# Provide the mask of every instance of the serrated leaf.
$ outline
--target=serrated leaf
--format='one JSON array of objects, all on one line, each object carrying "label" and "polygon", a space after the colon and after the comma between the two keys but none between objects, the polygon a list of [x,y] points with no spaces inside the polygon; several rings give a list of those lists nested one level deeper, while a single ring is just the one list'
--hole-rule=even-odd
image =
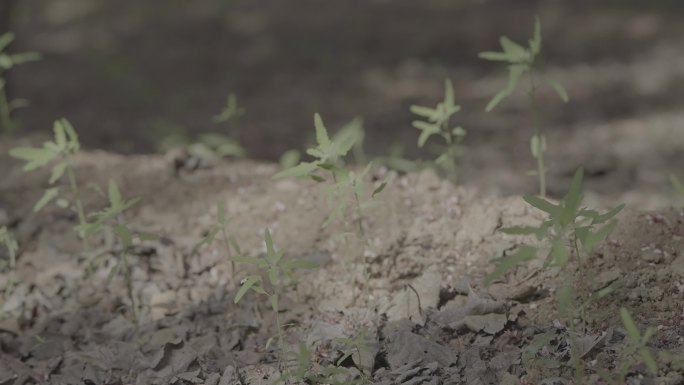
[{"label": "serrated leaf", "polygon": [[563,85],[556,81],[555,80],[547,79],[546,81],[555,91],[561,99],[563,102],[568,103],[570,99],[568,94],[566,90]]},{"label": "serrated leaf", "polygon": [[531,246],[525,245],[521,245],[514,254],[502,258],[496,267],[494,272],[485,277],[484,282],[485,287],[490,285],[493,280],[501,276],[509,270],[521,263],[535,258],[536,256],[537,249]]},{"label": "serrated leaf", "polygon": [[329,138],[327,130],[319,113],[314,114],[314,123],[316,134],[316,139],[319,146],[325,148],[331,146],[332,143]]},{"label": "serrated leaf", "polygon": [[262,280],[262,277],[258,275],[253,275],[247,277],[244,282],[239,289],[234,298],[234,303],[238,303],[247,292],[256,284]]},{"label": "serrated leaf", "polygon": [[114,233],[118,236],[125,248],[129,248],[132,244],[132,235],[129,229],[125,226],[121,224],[114,224],[113,229]]},{"label": "serrated leaf", "polygon": [[51,174],[48,183],[51,185],[58,181],[64,174],[68,166],[69,165],[67,161],[63,161],[63,162],[58,163],[52,167]]},{"label": "serrated leaf", "polygon": [[45,190],[42,196],[39,200],[34,206],[33,211],[36,212],[40,211],[42,209],[59,195],[59,187],[55,187],[51,188]]}]

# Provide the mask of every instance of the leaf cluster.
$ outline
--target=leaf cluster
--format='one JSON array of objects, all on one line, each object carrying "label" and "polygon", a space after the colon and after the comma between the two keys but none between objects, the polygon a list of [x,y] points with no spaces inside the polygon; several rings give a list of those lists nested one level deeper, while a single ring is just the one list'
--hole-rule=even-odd
[{"label": "leaf cluster", "polygon": [[244,115],[245,113],[245,109],[238,106],[236,94],[230,93],[227,98],[226,106],[222,110],[218,115],[214,116],[213,121],[217,123],[221,123],[229,121]]},{"label": "leaf cluster", "polygon": [[[61,119],[54,122],[53,130],[54,132],[54,140],[45,142],[42,147],[20,147],[10,150],[9,155],[26,162],[23,168],[24,171],[31,171],[52,164],[51,170],[51,174],[48,181],[51,186],[56,186],[46,189],[42,197],[34,206],[34,211],[39,211],[49,203],[60,195],[60,188],[56,185],[69,169],[69,158],[80,150],[80,144],[78,136],[72,125],[65,119]],[[68,201],[57,201],[59,205],[64,207],[68,206]]]},{"label": "leaf cluster", "polygon": [[453,115],[461,110],[461,106],[454,103],[454,92],[453,85],[450,79],[445,79],[445,91],[443,101],[439,102],[435,108],[416,105],[410,107],[411,112],[425,119],[426,120],[417,120],[413,121],[412,125],[421,131],[418,141],[418,146],[422,148],[430,137],[434,135],[439,135],[450,145],[459,141],[466,135],[466,131],[460,126],[450,127],[450,121]]},{"label": "leaf cluster", "polygon": [[[567,264],[572,248],[568,243],[569,238],[573,244],[578,241],[587,255],[592,254],[596,246],[608,237],[619,222],[614,218],[625,206],[619,205],[603,213],[582,207],[582,187],[583,171],[581,167],[575,173],[568,192],[564,198],[558,203],[534,196],[524,196],[525,201],[532,206],[546,213],[549,217],[538,226],[518,226],[498,229],[502,232],[515,235],[533,235],[550,243],[550,250],[545,260],[545,266],[552,265],[562,269]],[[537,257],[537,248],[529,245],[523,245],[518,248],[517,252],[500,260],[494,272],[485,278],[485,285],[490,283],[518,264]]]},{"label": "leaf cluster", "polygon": [[[486,107],[486,111],[490,111],[496,107],[502,100],[509,96],[515,91],[522,76],[534,69],[538,62],[538,57],[541,51],[542,45],[541,24],[538,16],[535,20],[533,36],[528,42],[528,46],[524,47],[505,36],[500,37],[500,44],[503,51],[491,51],[479,53],[479,57],[485,60],[501,62],[507,63],[509,77],[507,86],[493,97]],[[556,81],[548,79],[545,82],[554,89],[564,103],[569,101],[568,94],[562,85]]]},{"label": "leaf cluster", "polygon": [[40,54],[33,52],[18,53],[10,54],[5,52],[5,49],[14,41],[15,37],[14,33],[8,32],[0,35],[0,78],[2,78],[2,73],[16,66],[29,62],[40,60],[41,56]]},{"label": "leaf cluster", "polygon": [[230,259],[236,262],[254,266],[258,268],[259,273],[247,276],[242,283],[234,298],[234,302],[238,303],[249,290],[253,291],[260,294],[266,295],[270,298],[273,309],[277,312],[278,306],[278,291],[282,279],[285,278],[287,284],[291,284],[295,282],[294,271],[300,269],[312,269],[319,266],[314,262],[296,259],[291,259],[283,260],[284,252],[275,249],[271,235],[270,230],[266,229],[264,235],[266,247],[266,254],[263,258],[240,255],[234,256]]}]

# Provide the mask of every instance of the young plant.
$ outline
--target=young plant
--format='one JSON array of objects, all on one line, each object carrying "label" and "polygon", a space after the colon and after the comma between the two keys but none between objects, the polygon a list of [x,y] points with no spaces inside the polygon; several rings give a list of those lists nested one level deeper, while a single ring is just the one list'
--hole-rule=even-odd
[{"label": "young plant", "polygon": [[445,147],[440,151],[441,155],[435,160],[435,164],[443,168],[453,178],[455,178],[456,164],[456,159],[462,154],[462,147],[460,144],[466,135],[466,130],[460,126],[452,127],[450,123],[452,116],[462,108],[458,105],[454,104],[454,92],[452,83],[450,79],[445,79],[445,89],[444,100],[438,104],[435,108],[414,105],[410,107],[411,112],[426,119],[413,121],[413,126],[421,131],[418,141],[418,147],[422,148],[430,137],[434,135],[438,135],[442,137],[445,143]]},{"label": "young plant", "polygon": [[[200,137],[200,142],[213,149],[217,156],[232,156],[241,157],[245,156],[245,149],[240,145],[239,130],[234,126],[228,135],[216,134],[205,134]],[[222,111],[212,119],[216,123],[226,123],[231,122],[236,119],[245,114],[244,108],[238,106],[236,94],[230,93],[228,96],[226,105]]]},{"label": "young plant", "polygon": [[239,255],[233,256],[231,259],[236,262],[254,266],[258,269],[258,273],[247,276],[242,280],[241,285],[233,299],[237,305],[248,291],[253,291],[268,298],[275,318],[278,336],[279,350],[279,363],[282,363],[282,359],[284,354],[284,341],[283,330],[280,319],[279,299],[283,290],[282,285],[291,285],[295,283],[294,271],[300,269],[312,269],[317,267],[316,263],[309,261],[294,259],[283,260],[284,252],[275,250],[270,231],[267,228],[264,235],[266,247],[266,254],[264,258],[254,257]]},{"label": "young plant", "polygon": [[[339,235],[347,241],[353,222],[355,226],[355,231],[359,245],[365,246],[369,242],[364,225],[364,212],[370,207],[379,203],[376,199],[377,195],[382,192],[389,182],[389,177],[384,180],[368,195],[365,190],[363,180],[372,168],[372,164],[368,164],[359,174],[345,168],[344,156],[362,139],[359,129],[351,125],[331,140],[327,130],[319,114],[315,114],[314,121],[316,132],[317,146],[307,150],[307,154],[313,157],[314,161],[302,162],[295,166],[277,173],[273,178],[277,179],[287,177],[308,177],[320,183],[327,184],[322,189],[331,210],[323,225],[324,228],[334,221],[339,221],[347,231]],[[366,261],[364,257],[364,274],[365,290],[368,291],[369,271]]]},{"label": "young plant", "polygon": [[298,383],[340,385],[355,385],[365,383],[363,379],[358,378],[351,380],[347,369],[339,366],[339,364],[326,366],[316,372],[311,352],[304,343],[300,343],[297,351],[289,352],[289,357],[290,355],[297,365],[285,371],[273,384],[287,383],[292,380]]},{"label": "young plant", "polygon": [[[10,150],[10,156],[25,161],[23,170],[27,172],[44,167],[51,166],[51,174],[48,181],[50,187],[45,190],[43,195],[34,206],[34,211],[38,212],[53,200],[60,207],[72,210],[77,214],[79,222],[78,228],[82,229],[87,222],[85,213],[81,199],[81,193],[73,170],[70,165],[71,159],[80,149],[80,144],[78,136],[72,125],[65,119],[61,119],[54,122],[54,140],[46,142],[40,148],[28,147],[21,147]],[[66,196],[59,183],[65,175],[67,179],[69,191]],[[83,242],[83,250],[85,254],[88,249],[87,238],[85,233],[77,231]]]},{"label": "young plant", "polygon": [[620,315],[624,326],[626,330],[629,341],[625,354],[625,358],[620,366],[609,372],[604,369],[596,370],[600,377],[611,385],[625,384],[627,375],[629,371],[638,361],[633,358],[636,353],[641,357],[641,361],[652,375],[657,375],[658,371],[658,366],[654,357],[647,344],[654,333],[654,329],[649,326],[642,336],[629,312],[626,308],[622,307],[620,310]]},{"label": "young plant", "polygon": [[133,239],[137,237],[140,241],[153,240],[159,238],[155,235],[149,233],[133,231],[125,222],[123,218],[124,212],[137,204],[139,200],[138,197],[127,201],[123,198],[116,182],[110,179],[108,187],[108,196],[109,206],[98,212],[92,213],[88,216],[93,221],[78,226],[78,231],[89,237],[108,228],[114,234],[121,244],[118,261],[112,268],[109,273],[107,282],[110,283],[114,276],[123,270],[124,278],[126,282],[127,292],[130,301],[133,318],[137,319],[136,305],[133,291],[132,268],[128,260],[128,254],[133,246]]},{"label": "young plant", "polygon": [[221,202],[217,204],[217,221],[212,225],[204,238],[193,247],[192,254],[195,254],[200,247],[212,244],[217,236],[221,234],[227,256],[231,263],[231,273],[234,280],[235,278],[235,260],[233,259],[233,255],[231,251],[231,246],[236,250],[237,255],[241,255],[241,251],[236,239],[232,236],[228,236],[227,229],[228,220],[227,219],[225,209],[225,205]]},{"label": "young plant", "polygon": [[18,244],[13,234],[3,225],[0,229],[0,245],[3,245],[6,249],[8,254],[9,260],[7,263],[7,266],[9,270],[9,277],[5,287],[1,289],[7,294],[10,293],[13,289],[17,282],[16,275],[16,259],[18,251]]},{"label": "young plant", "polygon": [[[500,37],[501,52],[483,52],[479,54],[480,58],[487,60],[507,63],[509,78],[507,86],[492,98],[486,107],[487,112],[491,111],[504,99],[512,94],[518,86],[520,79],[526,74],[529,80],[529,89],[528,93],[533,120],[534,133],[530,142],[531,152],[537,163],[537,173],[539,180],[539,190],[542,197],[546,196],[546,173],[544,161],[544,154],[546,150],[546,140],[540,124],[540,112],[537,94],[537,73],[541,64],[539,58],[542,47],[542,40],[540,19],[536,17],[533,36],[528,43],[528,47],[524,47],[505,36]],[[549,86],[554,89],[563,102],[569,102],[569,97],[566,90],[559,82],[549,79],[543,79]]]},{"label": "young plant", "polygon": [[[547,243],[550,250],[545,259],[544,267],[555,267],[561,271],[565,270],[571,257],[575,259],[580,287],[579,298],[579,318],[586,323],[586,309],[594,300],[604,297],[612,291],[612,286],[595,292],[590,291],[590,279],[585,273],[584,265],[597,246],[611,234],[618,222],[615,217],[625,205],[617,206],[603,213],[582,207],[582,186],[583,172],[581,168],[576,171],[567,194],[558,204],[535,196],[524,196],[526,202],[547,214],[548,218],[538,226],[518,226],[498,229],[502,232],[515,235],[533,235]],[[574,300],[575,294],[571,285],[564,285],[557,290],[557,311],[566,322],[569,329],[569,342],[571,350],[571,365],[575,371],[575,378],[578,383],[582,382],[584,370],[581,360],[580,348],[577,340],[574,320],[577,313],[577,307]],[[538,248],[528,245],[521,245],[515,253],[501,259],[493,272],[485,278],[484,283],[488,285],[509,270],[521,263],[537,258]]]},{"label": "young plant", "polygon": [[16,109],[26,106],[27,102],[24,100],[10,100],[7,89],[7,81],[6,72],[14,67],[28,62],[35,61],[40,59],[40,54],[31,52],[9,54],[4,51],[13,41],[15,37],[13,33],[8,32],[0,35],[0,127],[6,136],[10,136],[17,128],[17,124],[12,118],[12,112]]}]

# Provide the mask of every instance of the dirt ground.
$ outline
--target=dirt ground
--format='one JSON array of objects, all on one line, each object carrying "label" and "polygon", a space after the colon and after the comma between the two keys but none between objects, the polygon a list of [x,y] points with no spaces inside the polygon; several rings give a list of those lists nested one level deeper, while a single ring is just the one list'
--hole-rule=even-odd
[{"label": "dirt ground", "polygon": [[[349,384],[355,375],[377,384],[572,384],[572,370],[522,359],[536,335],[551,333],[556,336],[542,358],[568,359],[567,331],[555,310],[555,292],[568,278],[539,272],[538,263],[519,268],[487,288],[481,285],[495,258],[510,254],[522,239],[498,232],[498,227],[542,221],[541,213],[528,207],[520,196],[536,191],[535,179],[524,174],[534,166],[529,154],[529,119],[524,92],[513,96],[493,115],[482,112],[487,100],[507,82],[502,69],[476,59],[479,51],[495,49],[501,33],[519,40],[528,38],[535,13],[543,19],[547,75],[565,84],[572,99],[566,106],[545,90],[541,96],[547,133],[550,196],[562,197],[577,166],[585,167],[585,204],[596,209],[626,203],[616,230],[587,262],[599,288],[614,284],[617,290],[588,309],[589,323],[583,342],[588,383],[602,383],[590,375],[599,367],[612,371],[624,358],[626,339],[618,308],[627,306],[640,328],[654,327],[649,347],[684,358],[684,212],[668,181],[671,173],[684,177],[684,40],[681,7],[668,2],[511,1],[351,1],[249,2],[199,1],[190,9],[181,1],[124,2],[69,0],[27,0],[19,4],[15,27],[19,49],[43,51],[44,61],[17,68],[11,79],[14,92],[33,104],[17,114],[28,136],[0,143],[0,223],[15,232],[20,245],[18,285],[0,306],[0,384],[272,384],[294,361],[278,362],[276,331],[268,300],[250,292],[237,306],[232,299],[249,269],[232,270],[221,241],[191,252],[215,221],[217,203],[224,203],[230,220],[228,228],[249,256],[264,253],[263,230],[269,228],[285,256],[319,262],[319,269],[300,274],[298,287],[283,294],[280,314],[288,350],[303,342],[312,352],[316,368],[329,367],[347,351],[336,339],[366,334],[368,349],[345,360]],[[311,115],[318,110],[333,130],[356,116],[364,116],[369,156],[385,154],[391,144],[402,144],[408,158],[430,156],[416,150],[409,105],[437,103],[445,76],[454,81],[457,102],[464,106],[460,121],[469,132],[456,186],[429,171],[397,176],[363,220],[373,247],[352,252],[339,238],[340,224],[322,228],[329,207],[316,183],[293,179],[271,180],[278,167],[273,163],[286,149],[303,148],[313,133]],[[120,275],[107,282],[122,249],[108,232],[95,238],[87,257],[72,229],[78,218],[53,206],[36,215],[31,209],[47,184],[46,172],[23,173],[19,164],[6,155],[10,148],[46,139],[53,120],[64,115],[74,123],[88,149],[73,162],[87,209],[101,209],[106,201],[94,188],[115,179],[126,197],[141,197],[141,202],[125,216],[135,230],[159,233],[161,240],[136,243],[129,258],[133,266],[133,305]],[[248,113],[237,122],[250,160],[213,160],[196,169],[177,169],[179,152],[151,156],[161,136],[174,132],[196,133],[222,130],[210,120],[221,108],[228,91],[235,91]],[[684,384],[684,369],[665,363],[656,377],[648,377],[644,365],[631,366],[629,384]],[[90,256],[98,256],[99,267],[85,279],[84,272]],[[363,258],[369,265],[368,291],[364,291]],[[10,277],[2,272],[0,286]]]},{"label": "dirt ground", "polygon": [[[276,349],[267,341],[276,335],[267,301],[251,292],[236,306],[231,299],[247,271],[239,267],[234,277],[220,242],[191,252],[215,220],[217,201],[225,204],[230,221],[227,230],[239,240],[248,256],[263,253],[263,231],[267,226],[272,231],[276,248],[286,251],[287,256],[316,261],[322,267],[299,277],[300,284],[281,300],[286,346],[293,349],[300,340],[309,346],[318,365],[328,365],[340,357],[343,348],[334,339],[366,333],[369,349],[345,362],[351,372],[378,384],[486,384],[569,383],[569,370],[528,365],[520,358],[534,336],[544,331],[564,332],[556,314],[553,291],[566,278],[534,273],[535,263],[484,289],[480,280],[492,268],[491,260],[511,251],[521,240],[496,231],[498,227],[539,221],[543,218],[518,196],[500,197],[465,186],[455,187],[430,171],[400,176],[383,193],[382,204],[369,211],[364,221],[374,246],[363,253],[370,266],[369,291],[363,291],[362,264],[335,235],[341,231],[338,224],[322,229],[328,205],[314,182],[287,179],[272,181],[275,165],[245,161],[218,161],[198,170],[174,173],[174,160],[168,156],[125,156],[98,152],[79,154],[74,163],[79,180],[105,185],[108,178],[116,179],[127,197],[140,196],[144,200],[125,219],[133,229],[161,234],[161,240],[137,244],[132,252],[134,304],[139,319],[134,322],[123,278],[117,276],[107,285],[108,274],[119,255],[108,234],[96,239],[92,253],[100,256],[99,268],[87,279],[82,278],[86,263],[73,230],[76,218],[56,208],[32,215],[29,208],[40,195],[46,173],[24,175],[16,164],[3,169],[1,219],[15,229],[21,248],[18,268],[19,284],[3,305],[4,318],[0,325],[1,383],[102,384],[272,384],[279,376]],[[613,369],[624,351],[625,335],[618,314],[618,307],[627,306],[642,329],[649,325],[657,330],[649,346],[684,356],[684,244],[684,212],[677,209],[641,210],[636,206],[621,214],[618,230],[589,262],[600,286],[618,282],[618,290],[589,309],[588,347],[583,359],[591,365]],[[665,365],[654,382],[631,377],[631,383],[682,384],[684,371]],[[103,198],[91,191],[83,198],[90,209],[102,207]],[[611,201],[616,198],[596,195],[593,201]],[[551,356],[567,354],[559,344]],[[635,366],[630,373],[644,373],[644,367]]]}]

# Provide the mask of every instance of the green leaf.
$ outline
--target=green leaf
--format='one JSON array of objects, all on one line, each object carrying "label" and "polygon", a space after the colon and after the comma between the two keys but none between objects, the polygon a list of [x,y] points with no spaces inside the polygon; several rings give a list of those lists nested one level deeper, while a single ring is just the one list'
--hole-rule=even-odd
[{"label": "green leaf", "polygon": [[573,312],[574,307],[573,303],[572,288],[568,286],[563,286],[557,289],[557,293],[558,311],[561,318],[565,319],[568,323],[573,322],[574,315]]},{"label": "green leaf", "polygon": [[632,343],[636,345],[640,344],[641,335],[630,314],[626,308],[622,307],[620,309],[620,315],[624,326]]},{"label": "green leaf", "polygon": [[125,248],[128,248],[132,246],[132,235],[129,229],[125,226],[121,224],[116,224],[113,228],[114,233],[118,236]]},{"label": "green leaf", "polygon": [[323,147],[327,147],[331,146],[332,142],[330,140],[328,135],[327,130],[319,113],[314,114],[314,122],[316,134],[316,139],[319,146]]},{"label": "green leaf", "polygon": [[240,255],[238,255],[231,257],[230,260],[235,262],[249,264],[262,267],[268,266],[268,263],[264,260],[260,258],[244,256]]},{"label": "green leaf", "polygon": [[498,231],[506,234],[515,235],[534,235],[541,238],[545,233],[545,229],[537,227],[525,226],[513,226],[511,227],[500,228]]},{"label": "green leaf", "polygon": [[269,281],[274,287],[278,285],[278,268],[274,266],[268,270],[268,275]]},{"label": "green leaf", "polygon": [[418,115],[422,116],[426,118],[430,118],[436,114],[437,110],[427,107],[417,105],[414,105],[410,106],[410,111],[415,114]]},{"label": "green leaf", "polygon": [[447,106],[448,107],[458,107],[455,112],[457,111],[461,108],[457,106],[454,106],[455,101],[454,94],[454,90],[453,85],[451,80],[447,78],[446,80],[445,78],[445,91],[444,100],[443,104]]},{"label": "green leaf", "polygon": [[542,44],[541,23],[539,17],[536,15],[535,20],[534,31],[532,39],[530,39],[529,44],[531,54],[534,56],[538,55],[540,53]]},{"label": "green leaf", "polygon": [[599,215],[592,220],[592,224],[599,224],[604,223],[612,219],[625,207],[625,204],[620,204],[607,212],[603,214]]},{"label": "green leaf", "polygon": [[648,348],[644,346],[639,349],[639,353],[644,363],[651,373],[651,374],[656,375],[658,374],[658,366],[651,352]]},{"label": "green leaf", "polygon": [[558,267],[562,268],[566,266],[568,259],[568,251],[564,243],[564,239],[559,236],[553,240],[550,254],[553,260],[553,264]]},{"label": "green leaf", "polygon": [[57,154],[53,151],[46,148],[40,148],[21,147],[10,150],[9,155],[15,158],[23,160],[27,162],[23,168],[24,171],[30,171],[46,165],[57,157]]},{"label": "green leaf", "polygon": [[523,60],[527,57],[527,52],[524,47],[513,41],[505,36],[500,36],[500,42],[501,46],[504,52],[508,57],[510,62],[519,62]]},{"label": "green leaf", "polygon": [[418,140],[418,146],[422,148],[426,142],[429,137],[440,132],[440,127],[436,124],[423,121],[413,121],[412,124],[414,127],[422,131]]},{"label": "green leaf", "polygon": [[247,292],[251,288],[262,280],[262,277],[258,275],[253,275],[247,277],[236,294],[234,299],[234,303],[238,303]]},{"label": "green leaf", "polygon": [[8,46],[10,45],[15,38],[15,36],[13,32],[7,32],[0,35],[0,51],[2,51]]},{"label": "green leaf", "polygon": [[594,247],[599,243],[605,240],[612,232],[618,224],[617,220],[614,219],[610,221],[600,229],[594,233],[589,232],[584,238],[585,239],[581,242],[586,250],[587,254],[593,253]]},{"label": "green leaf", "polygon": [[502,52],[493,52],[489,51],[487,52],[483,52],[479,53],[478,57],[485,60],[494,61],[501,61],[506,62],[511,61],[509,57],[506,53]]},{"label": "green leaf", "polygon": [[63,162],[58,163],[52,167],[51,175],[48,182],[51,185],[58,181],[63,175],[69,165],[67,161],[63,161]]},{"label": "green leaf", "polygon": [[278,300],[278,294],[275,294],[270,297],[270,300],[273,312],[276,313],[279,311]]},{"label": "green leaf", "polygon": [[38,202],[34,205],[33,212],[37,212],[41,210],[49,203],[56,198],[59,194],[59,190],[58,186],[53,188],[49,188],[44,191],[44,193]]},{"label": "green leaf", "polygon": [[509,95],[509,94],[506,90],[502,90],[493,97],[487,105],[485,109],[487,113],[488,112],[492,111],[503,99]]},{"label": "green leaf", "polygon": [[527,203],[536,208],[547,213],[552,217],[554,217],[560,213],[560,206],[559,206],[539,197],[530,195],[523,198]]},{"label": "green leaf", "polygon": [[498,265],[496,267],[494,272],[485,277],[484,282],[485,287],[490,285],[493,280],[501,276],[509,270],[521,263],[535,258],[536,256],[537,249],[531,246],[525,245],[521,245],[515,253],[509,256],[502,258]]},{"label": "green leaf", "polygon": [[291,260],[284,261],[283,266],[282,265],[283,270],[308,269],[314,269],[319,266],[317,262],[302,260],[295,259]]},{"label": "green leaf", "polygon": [[555,91],[561,99],[563,102],[568,103],[570,99],[568,94],[566,90],[563,85],[558,82],[557,81],[548,79],[546,81]]},{"label": "green leaf", "polygon": [[123,206],[122,196],[118,187],[115,181],[110,179],[108,186],[108,196],[111,207],[117,209]]},{"label": "green leaf", "polygon": [[566,226],[574,221],[578,210],[582,200],[582,189],[583,169],[580,167],[575,173],[568,192],[563,201],[563,210],[560,219],[561,225]]},{"label": "green leaf", "polygon": [[296,177],[309,176],[313,171],[317,169],[318,164],[313,162],[303,162],[298,165],[289,169],[283,170],[275,174],[272,179],[279,179],[287,177]]},{"label": "green leaf", "polygon": [[267,250],[267,257],[271,257],[276,254],[271,234],[269,228],[266,228],[264,234],[265,242]]}]

